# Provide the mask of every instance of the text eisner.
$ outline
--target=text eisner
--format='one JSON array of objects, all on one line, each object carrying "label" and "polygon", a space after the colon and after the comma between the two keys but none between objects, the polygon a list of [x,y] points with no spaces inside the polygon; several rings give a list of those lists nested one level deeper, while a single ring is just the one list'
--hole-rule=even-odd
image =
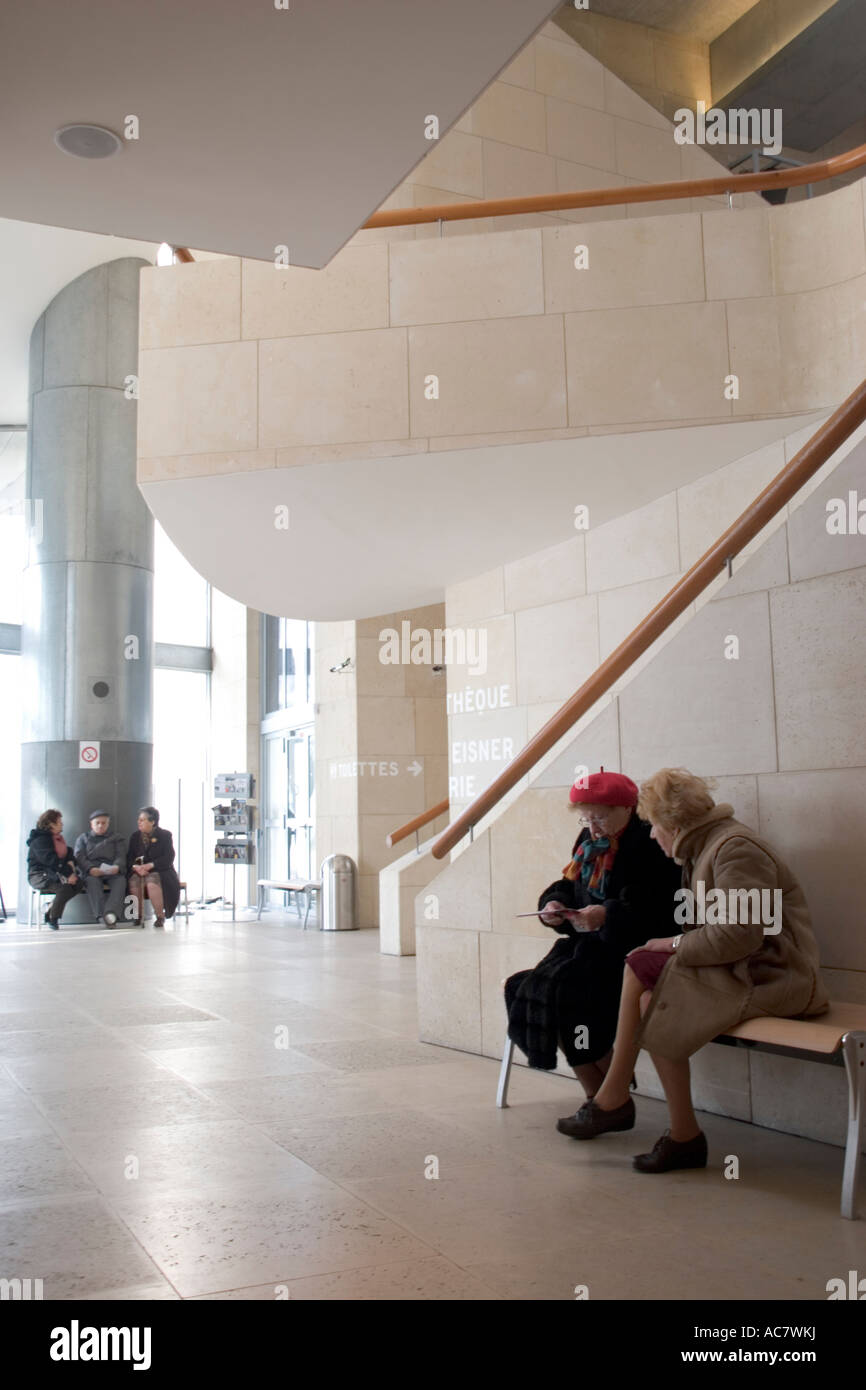
[{"label": "text eisner", "polygon": [[679,925],[723,925],[728,923],[742,925],[764,925],[764,935],[776,935],[782,930],[782,889],[751,888],[711,889],[707,892],[704,881],[698,880],[695,891],[688,888],[679,888],[675,893],[674,922]]},{"label": "text eisner", "polygon": [[59,1326],[52,1329],[51,1335],[50,1358],[57,1361],[132,1361],[134,1370],[149,1370],[151,1365],[151,1329],[147,1327],[103,1327],[87,1326],[81,1327],[77,1319],[73,1319],[68,1327]]},{"label": "text eisner", "polygon": [[496,737],[487,739],[456,741],[452,743],[452,765],[490,761],[497,762],[511,759],[514,755],[514,740],[508,737]]}]

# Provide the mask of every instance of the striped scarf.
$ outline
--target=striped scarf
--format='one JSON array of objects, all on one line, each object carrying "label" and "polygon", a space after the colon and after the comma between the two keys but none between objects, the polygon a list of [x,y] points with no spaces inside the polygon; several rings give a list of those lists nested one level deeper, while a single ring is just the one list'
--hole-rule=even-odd
[{"label": "striped scarf", "polygon": [[589,894],[601,901],[606,900],[608,880],[617,852],[619,835],[606,835],[594,840],[588,837],[577,845],[572,859],[563,871],[563,876],[572,881],[579,879]]}]

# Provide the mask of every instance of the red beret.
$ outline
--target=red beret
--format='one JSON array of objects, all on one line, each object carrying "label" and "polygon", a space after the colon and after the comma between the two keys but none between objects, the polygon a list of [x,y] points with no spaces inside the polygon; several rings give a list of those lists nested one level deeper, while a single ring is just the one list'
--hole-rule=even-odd
[{"label": "red beret", "polygon": [[602,771],[584,776],[570,788],[569,796],[571,804],[595,804],[611,806],[636,807],[639,797],[639,789],[631,779],[621,774]]}]

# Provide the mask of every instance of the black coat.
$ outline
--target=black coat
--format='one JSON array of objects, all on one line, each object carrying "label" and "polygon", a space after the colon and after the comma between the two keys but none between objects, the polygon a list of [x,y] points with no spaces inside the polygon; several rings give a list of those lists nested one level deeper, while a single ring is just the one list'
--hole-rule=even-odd
[{"label": "black coat", "polygon": [[155,872],[159,874],[162,890],[166,917],[173,917],[178,904],[180,895],[180,881],[174,868],[175,852],[171,833],[156,825],[149,838],[151,842],[146,846],[141,832],[137,829],[130,838],[127,856],[127,876],[132,877],[132,866],[139,857],[144,856],[145,863],[153,863]]},{"label": "black coat", "polygon": [[[28,837],[28,879],[34,886],[53,887],[68,879],[71,874],[76,874],[77,870],[72,848],[68,846],[66,856],[62,860],[56,853],[52,831],[34,829]],[[38,878],[38,884],[32,882]]]},{"label": "black coat", "polygon": [[[542,1069],[555,1069],[558,1045],[571,1066],[597,1061],[610,1051],[615,1034],[626,953],[655,937],[676,935],[674,894],[682,882],[682,869],[650,839],[650,827],[633,814],[622,834],[608,882],[604,925],[597,931],[580,933],[566,919],[554,929],[562,938],[533,970],[518,973],[506,981],[505,994],[509,1020],[508,1035],[527,1055],[530,1066]],[[553,899],[568,907],[581,908],[598,901],[589,895],[579,880],[561,879],[546,889],[538,900],[539,910]],[[575,1046],[576,1028],[586,1026],[585,1046]],[[583,830],[574,847],[590,836],[587,828]]]}]

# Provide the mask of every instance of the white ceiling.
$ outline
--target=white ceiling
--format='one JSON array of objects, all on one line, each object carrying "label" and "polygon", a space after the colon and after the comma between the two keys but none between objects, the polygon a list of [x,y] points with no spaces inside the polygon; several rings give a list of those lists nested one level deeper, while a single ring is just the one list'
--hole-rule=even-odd
[{"label": "white ceiling", "polygon": [[[312,620],[358,619],[441,601],[445,586],[574,537],[574,507],[588,505],[592,528],[756,450],[817,418],[778,419],[590,437],[369,461],[364,460],[140,484],[153,515],[196,570],[220,590],[252,608],[275,615]],[[275,528],[275,507],[289,505],[289,529]]]},{"label": "white ceiling", "polygon": [[[4,60],[0,116],[0,424],[27,422],[28,343],[34,323],[57,292],[72,279],[107,260],[134,254],[154,262],[160,241],[195,248],[196,260],[214,252],[272,259],[275,244],[287,244],[293,264],[323,266],[430,149],[422,128],[425,115],[437,114],[443,135],[556,7],[545,0],[294,0],[281,12],[268,0],[29,0],[0,8],[0,47]],[[138,115],[141,135],[112,158],[90,163],[65,156],[52,142],[55,129],[74,120],[103,124],[122,134],[125,116]]]},{"label": "white ceiling", "polygon": [[[0,85],[0,217],[273,260],[276,245],[288,245],[291,264],[323,267],[432,146],[425,136],[425,118],[436,115],[443,135],[557,7],[548,0],[314,0],[291,0],[287,10],[268,0],[29,0],[4,5],[0,19],[3,79]],[[87,162],[64,154],[54,145],[54,131],[70,122],[95,122],[123,137],[127,116],[137,116],[140,133],[111,158]]]}]

